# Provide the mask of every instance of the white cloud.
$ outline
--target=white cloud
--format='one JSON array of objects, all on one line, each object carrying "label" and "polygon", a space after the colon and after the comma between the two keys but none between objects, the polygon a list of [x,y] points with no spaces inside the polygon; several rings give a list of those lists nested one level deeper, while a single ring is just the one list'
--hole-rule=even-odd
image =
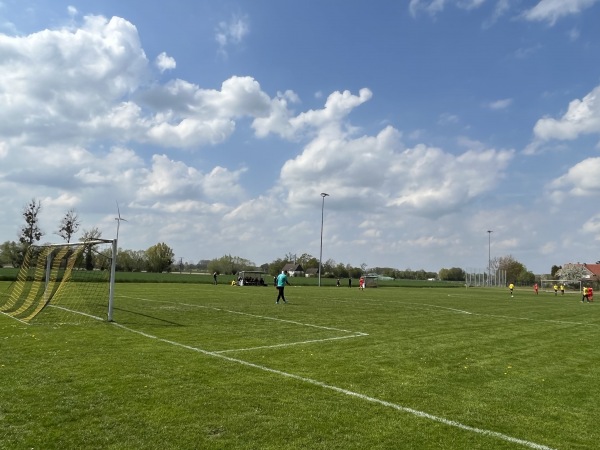
[{"label": "white cloud", "polygon": [[171,70],[176,68],[176,63],[175,59],[169,56],[165,52],[161,52],[157,57],[155,61],[155,64],[161,73],[165,72],[167,70]]},{"label": "white cloud", "polygon": [[467,10],[467,11],[479,8],[487,1],[485,0],[411,0],[409,4],[409,10],[412,16],[416,16],[419,11],[423,11],[432,16],[442,12],[447,4],[452,5],[460,9]]},{"label": "white cloud", "polygon": [[113,108],[114,102],[132,93],[138,88],[146,73],[147,60],[141,47],[135,27],[123,19],[115,17],[109,20],[102,17],[87,16],[82,27],[76,30],[65,29],[47,30],[21,37],[0,36],[0,41],[4,54],[11,57],[0,60],[0,100],[4,106],[0,111],[0,134],[11,142],[14,138],[20,146],[25,143],[44,143],[54,139],[70,139],[77,142],[86,134],[81,131],[87,122]]},{"label": "white cloud", "polygon": [[513,102],[513,98],[505,98],[507,99],[502,99],[491,102],[488,105],[489,108],[493,110],[502,110],[506,109],[511,106]]},{"label": "white cloud", "polygon": [[586,197],[597,198],[600,194],[600,157],[589,158],[578,163],[569,169],[567,173],[557,179],[550,184],[553,198],[560,202],[570,197]]},{"label": "white cloud", "polygon": [[224,21],[219,23],[215,35],[215,39],[219,46],[219,52],[225,56],[227,56],[227,49],[232,45],[239,45],[248,34],[250,30],[249,25],[248,17],[240,17],[234,16],[227,22]]},{"label": "white cloud", "polygon": [[538,4],[523,13],[524,18],[531,21],[542,21],[547,22],[551,25],[555,24],[557,20],[565,16],[582,13],[580,12],[591,7],[600,0],[540,0]]},{"label": "white cloud", "polygon": [[438,120],[438,124],[441,125],[450,125],[457,124],[461,121],[457,115],[449,113],[443,113],[439,116]]},{"label": "white cloud", "polygon": [[299,205],[306,205],[322,191],[334,194],[337,204],[355,208],[362,205],[376,211],[396,210],[398,214],[408,213],[426,217],[439,217],[462,208],[479,196],[491,190],[499,181],[513,156],[513,151],[501,150],[469,151],[457,156],[421,144],[411,149],[405,149],[400,140],[400,133],[392,127],[387,127],[376,136],[346,137],[342,134],[322,133],[309,143],[302,154],[286,163],[282,169],[280,183],[289,194],[288,202]]},{"label": "white cloud", "polygon": [[534,133],[537,139],[544,141],[552,139],[567,140],[572,140],[584,134],[600,134],[600,86],[598,86],[580,100],[576,99],[570,102],[567,112],[559,119],[547,117],[538,120],[534,127]]}]

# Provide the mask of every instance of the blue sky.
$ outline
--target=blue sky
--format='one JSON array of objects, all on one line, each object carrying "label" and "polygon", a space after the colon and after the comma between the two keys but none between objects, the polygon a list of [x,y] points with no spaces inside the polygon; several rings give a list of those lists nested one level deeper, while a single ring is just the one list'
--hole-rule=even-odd
[{"label": "blue sky", "polygon": [[600,197],[600,0],[519,0],[301,1],[125,1],[0,0],[0,201],[3,206],[0,241],[17,240],[24,207],[33,197],[42,201],[41,223],[45,242],[59,242],[56,231],[66,211],[75,208],[85,229],[99,228],[106,239],[116,236],[116,201],[127,221],[120,229],[120,248],[141,250],[165,241],[180,259],[191,262],[231,254],[262,264],[290,253],[320,255],[321,192],[326,192],[322,259],[352,264],[430,270],[454,267],[485,269],[491,229],[491,257],[513,256],[535,273],[549,273],[552,265],[600,260]]}]

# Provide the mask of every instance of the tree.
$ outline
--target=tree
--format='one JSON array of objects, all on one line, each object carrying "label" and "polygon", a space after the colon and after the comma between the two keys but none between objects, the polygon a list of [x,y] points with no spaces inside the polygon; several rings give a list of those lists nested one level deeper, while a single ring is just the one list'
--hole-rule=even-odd
[{"label": "tree", "polygon": [[28,247],[34,243],[39,241],[44,234],[39,227],[39,214],[41,210],[41,202],[34,199],[32,199],[30,203],[24,207],[22,215],[27,223],[21,228],[20,232],[19,241],[26,247]]},{"label": "tree", "polygon": [[556,274],[563,268],[561,266],[553,265],[551,268],[551,274],[550,272],[551,279],[555,279],[556,278]]},{"label": "tree", "polygon": [[588,271],[583,265],[579,264],[574,264],[570,263],[565,265],[555,273],[556,279],[567,280],[579,280],[589,275]]},{"label": "tree", "polygon": [[71,238],[79,229],[80,225],[80,221],[78,216],[74,209],[70,209],[65,215],[61,221],[57,234],[62,238],[69,244]]},{"label": "tree", "polygon": [[211,260],[208,264],[208,268],[209,272],[216,272],[220,274],[230,274],[234,275],[238,272],[244,270],[252,270],[256,268],[255,264],[251,261],[237,256],[225,255],[220,258]]},{"label": "tree", "polygon": [[121,271],[134,272],[140,272],[145,269],[147,265],[146,260],[146,251],[119,250],[117,258],[117,270]]},{"label": "tree", "polygon": [[464,281],[466,277],[463,269],[455,267],[448,269],[441,269],[439,272],[439,279],[445,281]]},{"label": "tree", "polygon": [[[91,241],[95,240],[100,239],[102,234],[100,230],[96,227],[89,230],[84,230],[81,238],[80,239],[81,242]],[[93,252],[91,246],[87,246],[84,250],[85,266],[86,270],[94,270],[94,263]]]},{"label": "tree", "polygon": [[301,265],[305,271],[308,269],[313,268],[317,268],[319,267],[319,263],[318,259],[309,254],[305,253],[303,253],[300,257],[296,259],[296,263]]},{"label": "tree", "polygon": [[512,255],[498,258],[498,269],[506,271],[506,279],[510,284],[511,282],[521,284],[532,284],[535,280],[535,275],[527,270],[526,266],[515,259]]},{"label": "tree", "polygon": [[164,243],[160,243],[151,247],[146,250],[147,264],[147,270],[150,272],[155,272],[160,273],[169,270],[174,261],[174,251]]},{"label": "tree", "polygon": [[23,251],[22,246],[13,241],[5,241],[0,247],[0,267],[9,264],[13,267],[18,267],[21,265],[23,258]]}]

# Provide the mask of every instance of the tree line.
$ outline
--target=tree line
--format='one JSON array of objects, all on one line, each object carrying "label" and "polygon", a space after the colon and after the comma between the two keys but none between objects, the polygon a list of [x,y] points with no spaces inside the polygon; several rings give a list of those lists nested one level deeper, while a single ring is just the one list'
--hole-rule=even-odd
[{"label": "tree line", "polygon": [[[304,271],[311,269],[319,269],[319,259],[305,252],[299,256],[289,253],[268,263],[258,266],[253,262],[240,256],[226,255],[210,260],[201,260],[195,263],[175,261],[173,250],[165,243],[158,243],[145,250],[118,250],[116,269],[120,271],[139,272],[143,271],[154,272],[203,272],[236,275],[239,271],[260,270],[273,276],[281,272],[284,266],[291,263],[301,266]],[[329,259],[321,263],[321,273],[323,277],[338,278],[358,278],[366,273],[373,273],[395,279],[410,279],[419,280],[436,279],[444,281],[465,281],[466,275],[463,269],[455,267],[442,269],[438,272],[407,269],[403,270],[387,267],[369,267],[364,263],[357,267]],[[21,266],[27,247],[38,243],[45,234],[39,227],[39,216],[42,209],[41,201],[33,199],[23,208],[22,215],[25,223],[19,229],[18,242],[7,241],[0,245],[0,265]],[[508,256],[491,259],[489,269],[493,271],[500,270],[506,271],[506,281],[518,284],[532,284],[536,281],[534,274],[509,254]],[[75,208],[70,208],[59,222],[55,234],[62,238],[66,243],[70,243],[81,227],[81,222]],[[95,227],[87,230],[83,230],[79,242],[102,239],[102,232]],[[87,268],[104,268],[92,260],[86,264]],[[560,267],[552,266],[553,274],[559,271]]]},{"label": "tree line", "polygon": [[[0,266],[9,265],[16,267],[20,267],[27,251],[30,246],[39,244],[45,233],[41,230],[39,222],[42,209],[41,201],[33,199],[23,208],[22,214],[25,223],[20,228],[18,234],[18,242],[12,241],[6,241],[0,245]],[[170,270],[174,261],[174,254],[172,249],[164,243],[158,243],[143,251],[123,251],[117,258],[117,270],[130,271],[138,271],[161,272]],[[67,211],[61,220],[54,234],[60,236],[66,243],[70,243],[79,230],[81,225],[80,219],[74,208]],[[85,268],[89,270],[98,269],[106,270],[105,261],[110,258],[110,248],[101,252],[106,258],[94,258],[93,252],[85,251]],[[87,230],[83,230],[78,242],[94,241],[102,238],[102,232],[96,227]]]}]

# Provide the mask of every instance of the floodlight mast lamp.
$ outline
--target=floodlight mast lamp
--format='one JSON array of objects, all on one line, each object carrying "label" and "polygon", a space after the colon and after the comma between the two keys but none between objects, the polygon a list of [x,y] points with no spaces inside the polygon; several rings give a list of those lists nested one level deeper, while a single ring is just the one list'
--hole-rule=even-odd
[{"label": "floodlight mast lamp", "polygon": [[325,193],[321,193],[322,199],[322,213],[320,241],[320,256],[319,260],[318,281],[318,285],[320,288],[321,284],[321,280],[322,260],[323,234],[324,214],[324,203],[325,197],[329,196],[329,194]]},{"label": "floodlight mast lamp", "polygon": [[488,286],[492,285],[491,284],[491,236],[492,230],[487,230],[488,236]]}]

